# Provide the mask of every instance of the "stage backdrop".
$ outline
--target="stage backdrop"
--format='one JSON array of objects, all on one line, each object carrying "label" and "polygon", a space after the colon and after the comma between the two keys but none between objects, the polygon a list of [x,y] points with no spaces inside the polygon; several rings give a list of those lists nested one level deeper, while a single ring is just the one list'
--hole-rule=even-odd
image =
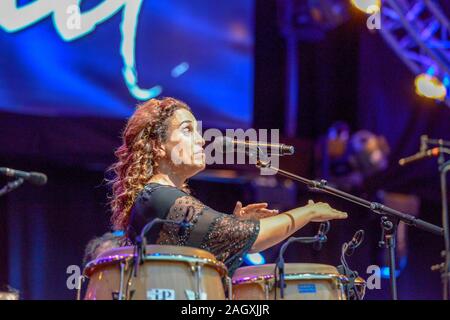
[{"label": "stage backdrop", "polygon": [[[0,110],[15,113],[63,117],[86,116],[117,118],[122,119],[130,115],[137,103],[155,96],[174,96],[190,104],[199,119],[203,119],[207,127],[247,127],[251,125],[252,115],[253,73],[253,0],[212,1],[208,0],[168,0],[162,1],[146,0],[103,0],[19,1],[1,0],[0,8]],[[74,6],[79,1],[81,6]]]},{"label": "stage backdrop", "polygon": [[[80,263],[85,244],[91,237],[104,233],[109,227],[109,213],[106,203],[106,189],[100,188],[106,167],[114,161],[114,151],[120,144],[120,132],[137,104],[155,96],[174,96],[188,103],[204,127],[243,128],[252,126],[253,94],[253,30],[254,0],[211,1],[207,0],[26,0],[0,0],[0,165],[25,170],[46,172],[50,181],[43,189],[27,185],[0,199],[0,243],[7,244],[0,248],[0,285],[7,283],[20,290],[23,299],[73,299],[75,293],[66,288],[66,266]],[[96,198],[87,200],[79,192]],[[80,2],[80,11],[72,4]],[[7,180],[0,177],[1,187]]]}]

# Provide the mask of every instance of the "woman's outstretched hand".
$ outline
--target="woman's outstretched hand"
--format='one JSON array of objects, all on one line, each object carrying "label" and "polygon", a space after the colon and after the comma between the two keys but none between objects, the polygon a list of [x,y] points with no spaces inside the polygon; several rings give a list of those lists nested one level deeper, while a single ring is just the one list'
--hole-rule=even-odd
[{"label": "woman's outstretched hand", "polygon": [[257,220],[273,216],[278,214],[280,212],[277,210],[273,210],[267,209],[268,205],[267,203],[259,203],[251,204],[243,208],[242,202],[238,201],[235,206],[234,213],[235,216],[241,219],[255,219]]},{"label": "woman's outstretched hand", "polygon": [[311,217],[311,222],[322,222],[335,219],[345,219],[348,217],[347,213],[337,210],[333,208],[327,203],[319,202],[315,203],[313,200],[309,200],[306,208],[310,209]]}]

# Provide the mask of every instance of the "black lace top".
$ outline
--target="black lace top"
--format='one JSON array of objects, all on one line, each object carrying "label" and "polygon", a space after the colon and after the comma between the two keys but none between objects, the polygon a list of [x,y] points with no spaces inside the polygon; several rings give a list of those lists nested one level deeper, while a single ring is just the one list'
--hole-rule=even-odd
[{"label": "black lace top", "polygon": [[147,235],[148,243],[197,247],[208,251],[215,255],[217,259],[225,263],[229,270],[230,275],[241,264],[243,255],[251,248],[256,239],[259,232],[259,220],[243,220],[231,215],[218,212],[205,205],[190,195],[174,187],[151,183],[145,187],[136,199],[132,209],[129,233],[131,238],[140,232],[144,225],[156,217],[178,221],[186,220],[192,224],[190,228],[182,228],[174,224],[166,224],[155,226]]}]

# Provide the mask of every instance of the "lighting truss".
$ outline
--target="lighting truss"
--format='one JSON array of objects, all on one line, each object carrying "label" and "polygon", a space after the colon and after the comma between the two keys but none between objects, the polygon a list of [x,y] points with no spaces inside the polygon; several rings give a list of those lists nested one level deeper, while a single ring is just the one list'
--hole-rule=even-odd
[{"label": "lighting truss", "polygon": [[[443,12],[441,6],[437,1],[429,0],[383,0],[381,10],[381,27],[379,31],[386,42],[395,52],[415,75],[431,71],[436,76],[448,87],[448,81],[450,74],[450,24],[448,19]],[[450,99],[448,94],[445,100],[446,105],[450,107]]]}]

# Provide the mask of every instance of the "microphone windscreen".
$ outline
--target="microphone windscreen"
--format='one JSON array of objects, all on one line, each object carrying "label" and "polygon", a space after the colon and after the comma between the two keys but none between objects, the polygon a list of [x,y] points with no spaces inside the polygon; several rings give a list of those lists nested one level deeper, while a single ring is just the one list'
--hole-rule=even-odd
[{"label": "microphone windscreen", "polygon": [[46,184],[47,182],[47,176],[44,174],[36,172],[30,172],[30,175],[28,179],[27,180],[31,183],[35,185],[41,186]]}]

